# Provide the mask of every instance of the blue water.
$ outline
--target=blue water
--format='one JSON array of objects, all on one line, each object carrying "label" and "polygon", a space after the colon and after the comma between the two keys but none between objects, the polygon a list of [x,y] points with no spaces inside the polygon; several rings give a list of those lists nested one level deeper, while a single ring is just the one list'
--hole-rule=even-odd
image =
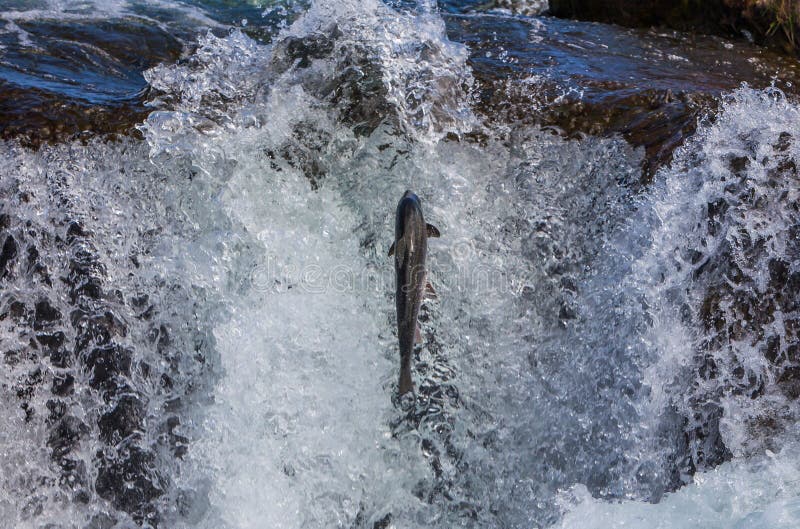
[{"label": "blue water", "polygon": [[[132,1],[90,2],[76,1],[57,2],[0,2],[0,50],[0,79],[15,87],[43,90],[66,98],[110,106],[123,102],[145,102],[143,71],[162,62],[173,62],[192,51],[199,36],[211,31],[219,37],[236,27],[259,42],[269,43],[278,31],[304,11],[306,3],[291,1],[198,1],[192,2]],[[680,35],[658,39],[638,31],[624,31],[603,25],[550,21],[544,38],[534,38],[539,28],[535,18],[511,15],[507,10],[485,12],[488,4],[477,2],[444,2],[440,4],[450,39],[467,44],[473,50],[472,67],[487,77],[545,73],[552,78],[570,80],[587,98],[608,96],[608,83],[629,83],[638,88],[679,91],[694,88],[716,92],[734,87],[744,80],[763,83],[775,74],[775,58],[763,66],[750,58],[755,52],[738,44],[726,44],[732,51],[722,61],[717,53],[721,46],[700,40],[687,50]],[[603,53],[592,53],[592,42],[602,42]],[[414,3],[398,4],[397,9],[414,9]]]}]

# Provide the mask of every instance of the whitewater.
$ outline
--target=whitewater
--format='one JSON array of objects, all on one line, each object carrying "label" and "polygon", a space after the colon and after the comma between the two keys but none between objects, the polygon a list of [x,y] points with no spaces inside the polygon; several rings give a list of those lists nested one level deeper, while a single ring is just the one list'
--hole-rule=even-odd
[{"label": "whitewater", "polygon": [[[649,184],[640,179],[644,152],[617,136],[566,136],[548,127],[492,122],[476,108],[476,84],[466,46],[451,39],[436,5],[316,0],[307,4],[256,7],[280,21],[265,42],[239,28],[203,32],[180,59],[145,71],[151,110],[133,136],[47,144],[35,151],[10,140],[0,144],[0,526],[11,528],[171,529],[480,527],[485,528],[798,528],[800,523],[797,366],[800,274],[800,106],[776,87],[728,91]],[[398,365],[391,244],[396,203],[406,189],[414,190],[442,237],[429,240],[428,265],[438,298],[424,302],[413,378],[419,393],[409,410],[396,397]],[[143,16],[134,2],[114,4],[92,18]],[[5,20],[51,17],[62,6],[55,2]],[[178,13],[216,28],[201,5],[183,5]],[[151,9],[171,9],[163,2],[142,2]]]}]

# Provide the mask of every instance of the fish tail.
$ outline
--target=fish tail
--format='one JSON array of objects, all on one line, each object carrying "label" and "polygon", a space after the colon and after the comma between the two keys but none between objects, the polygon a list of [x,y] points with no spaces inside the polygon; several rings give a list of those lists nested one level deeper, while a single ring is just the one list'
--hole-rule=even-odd
[{"label": "fish tail", "polygon": [[401,337],[400,343],[399,382],[398,388],[399,394],[401,396],[409,392],[413,392],[413,382],[411,373],[414,353],[414,333],[407,328],[399,330]]},{"label": "fish tail", "polygon": [[399,383],[399,395],[401,396],[405,394],[413,391],[413,382],[411,376],[410,370],[410,366],[401,366],[400,376]]}]

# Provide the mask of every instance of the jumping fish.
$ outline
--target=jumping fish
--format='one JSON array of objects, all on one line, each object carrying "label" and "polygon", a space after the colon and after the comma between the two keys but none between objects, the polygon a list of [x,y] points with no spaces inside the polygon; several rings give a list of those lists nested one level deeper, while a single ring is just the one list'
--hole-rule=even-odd
[{"label": "jumping fish", "polygon": [[434,292],[427,281],[427,271],[425,267],[428,237],[440,237],[439,230],[434,226],[425,222],[419,198],[409,189],[399,201],[396,214],[395,239],[387,255],[395,257],[396,285],[396,302],[399,345],[401,362],[399,384],[399,396],[414,390],[411,375],[411,367],[414,345],[422,341],[418,321],[420,306],[426,290]]}]

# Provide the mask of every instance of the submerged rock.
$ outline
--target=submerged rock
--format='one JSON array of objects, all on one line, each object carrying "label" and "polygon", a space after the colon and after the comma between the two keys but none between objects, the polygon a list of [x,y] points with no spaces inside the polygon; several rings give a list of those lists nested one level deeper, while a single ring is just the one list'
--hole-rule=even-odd
[{"label": "submerged rock", "polygon": [[[797,142],[794,133],[796,108],[777,90],[759,92],[743,89],[725,98],[721,112],[702,124],[702,130],[665,173],[657,204],[660,230],[654,238],[660,250],[655,260],[666,268],[656,268],[664,280],[664,297],[675,305],[674,335],[682,337],[675,351],[683,360],[669,385],[672,404],[684,422],[688,474],[712,468],[733,457],[746,457],[770,451],[778,452],[795,438],[800,415],[797,372],[800,364],[798,325],[800,310],[800,238],[800,212],[798,204]],[[671,329],[660,330],[671,335]]]},{"label": "submerged rock", "polygon": [[531,19],[494,13],[466,17],[452,14],[447,20],[449,37],[470,46],[470,65],[478,82],[477,110],[484,116],[492,135],[520,126],[541,125],[566,136],[593,135],[622,135],[632,146],[645,148],[642,178],[649,182],[656,170],[670,161],[674,150],[694,134],[699,118],[716,110],[721,94],[735,89],[745,82],[756,88],[770,86],[777,77],[786,93],[796,93],[800,76],[796,61],[749,44],[681,33],[621,28],[617,26],[568,21],[544,17]]},{"label": "submerged rock", "polygon": [[[180,323],[169,341],[164,336],[171,322],[194,317],[176,314],[177,304],[165,315],[162,307],[125,280],[110,281],[108,270],[114,266],[97,246],[97,235],[82,222],[74,219],[66,179],[51,187],[37,187],[37,182],[26,182],[51,209],[47,218],[37,219],[38,198],[20,199],[25,193],[6,180],[0,219],[0,241],[6,241],[0,283],[0,389],[17,399],[8,403],[9,415],[1,418],[13,424],[20,416],[32,431],[42,431],[41,447],[31,446],[32,453],[48,454],[49,462],[33,457],[19,479],[19,491],[7,485],[4,494],[30,496],[28,481],[37,481],[37,506],[24,516],[35,517],[46,512],[45,502],[71,502],[85,504],[104,500],[118,511],[112,518],[126,521],[126,527],[157,527],[170,507],[164,494],[176,490],[170,475],[190,444],[181,427],[182,417],[195,392],[205,387],[209,348],[214,344],[192,323]],[[159,289],[157,297],[172,296],[176,303],[193,301],[178,283],[169,285],[167,293]],[[136,337],[154,335],[163,337],[154,344]]]},{"label": "submerged rock", "polygon": [[109,105],[91,103],[78,100],[71,100],[60,95],[36,89],[15,87],[0,80],[0,139],[13,139],[28,147],[36,148],[45,143],[53,143],[67,141],[73,139],[86,139],[98,135],[104,136],[127,135],[135,132],[134,126],[143,120],[150,111],[144,107],[145,98],[136,98],[131,101]]},{"label": "submerged rock", "polygon": [[587,134],[604,136],[621,135],[634,146],[644,148],[643,181],[649,182],[656,170],[670,161],[674,150],[694,134],[699,118],[716,110],[721,94],[735,89],[745,82],[756,88],[770,86],[778,77],[781,88],[791,94],[796,93],[800,76],[796,61],[749,44],[681,33],[621,28],[617,26],[570,21],[544,17],[529,19],[494,12],[469,16],[451,15],[447,18],[449,38],[468,44],[471,52],[470,64],[477,82],[477,109],[487,122],[490,134],[501,134],[517,127],[540,125],[569,137]]},{"label": "submerged rock", "polygon": [[[142,121],[150,110],[145,107],[148,95],[141,71],[164,61],[173,62],[179,58],[183,47],[179,36],[172,35],[163,27],[136,17],[102,21],[72,17],[57,21],[42,13],[12,23],[25,36],[20,42],[12,31],[0,36],[6,64],[0,70],[9,70],[0,81],[0,139],[16,139],[23,144],[31,147],[73,139],[84,139],[97,135],[131,134],[136,124]],[[16,70],[25,71],[24,77],[17,74]]]}]

